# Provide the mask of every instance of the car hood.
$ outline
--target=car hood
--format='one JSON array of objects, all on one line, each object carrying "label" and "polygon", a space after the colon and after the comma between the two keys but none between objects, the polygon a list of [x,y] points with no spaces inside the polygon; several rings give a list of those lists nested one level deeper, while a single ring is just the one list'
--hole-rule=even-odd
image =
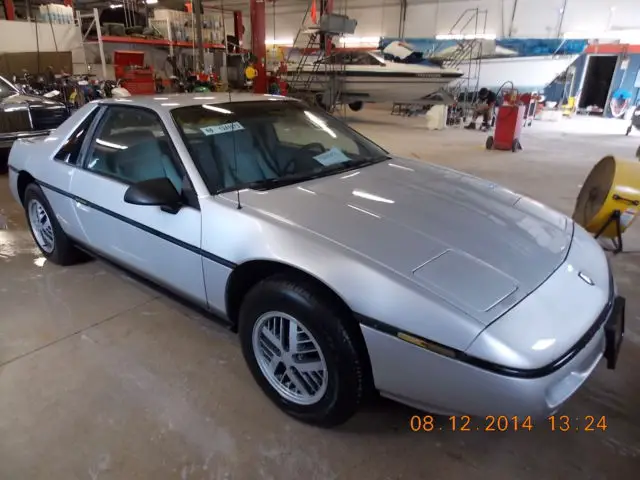
[{"label": "car hood", "polygon": [[252,207],[272,217],[280,217],[406,277],[487,326],[546,280],[565,259],[572,239],[573,224],[568,218],[534,201],[491,183],[462,173],[420,161],[395,158],[365,168],[263,192],[251,191],[242,194],[243,205]]},{"label": "car hood", "polygon": [[65,106],[60,102],[42,97],[29,95],[20,94],[16,93],[16,94],[0,99],[0,109],[4,109],[19,106],[26,106],[38,108],[40,107],[45,108],[60,108]]}]

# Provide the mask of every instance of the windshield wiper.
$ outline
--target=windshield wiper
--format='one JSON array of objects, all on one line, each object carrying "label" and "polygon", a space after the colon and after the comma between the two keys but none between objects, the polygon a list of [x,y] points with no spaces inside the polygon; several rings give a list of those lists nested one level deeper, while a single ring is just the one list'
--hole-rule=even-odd
[{"label": "windshield wiper", "polygon": [[265,179],[239,184],[219,190],[217,193],[224,193],[243,189],[262,190],[267,190],[280,187],[324,177],[374,164],[392,158],[385,154],[380,156],[360,159],[351,159],[344,162],[334,164],[317,171],[309,171],[292,174],[281,177]]}]

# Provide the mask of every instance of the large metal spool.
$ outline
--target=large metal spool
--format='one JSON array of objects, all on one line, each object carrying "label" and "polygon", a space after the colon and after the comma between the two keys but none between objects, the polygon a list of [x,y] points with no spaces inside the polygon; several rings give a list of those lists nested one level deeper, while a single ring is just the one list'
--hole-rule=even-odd
[{"label": "large metal spool", "polygon": [[612,156],[606,156],[597,163],[588,175],[578,196],[573,216],[574,221],[596,236],[621,240],[621,235],[634,221],[640,213],[640,162],[620,160]]}]

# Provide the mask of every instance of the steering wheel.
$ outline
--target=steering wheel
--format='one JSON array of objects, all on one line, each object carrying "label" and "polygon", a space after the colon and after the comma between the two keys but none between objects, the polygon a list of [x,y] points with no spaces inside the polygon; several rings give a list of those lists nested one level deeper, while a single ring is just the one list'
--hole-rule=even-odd
[{"label": "steering wheel", "polygon": [[327,151],[327,149],[321,143],[317,142],[312,142],[302,146],[294,153],[290,159],[284,166],[282,169],[281,174],[285,175],[291,173],[296,173],[294,172],[289,172],[290,167],[294,164],[300,153],[305,152],[303,151],[311,150],[315,148],[319,148],[321,154]]}]

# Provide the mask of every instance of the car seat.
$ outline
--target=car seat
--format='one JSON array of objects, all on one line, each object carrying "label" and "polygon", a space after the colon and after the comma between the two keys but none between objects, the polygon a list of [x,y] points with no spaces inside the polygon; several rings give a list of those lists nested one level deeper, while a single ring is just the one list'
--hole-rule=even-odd
[{"label": "car seat", "polygon": [[252,133],[247,128],[229,133],[223,133],[209,136],[213,153],[219,161],[225,188],[236,185],[279,177],[265,160],[265,152],[255,144]]},{"label": "car seat", "polygon": [[[155,136],[151,131],[135,131],[135,137],[127,139],[119,135],[109,138],[110,142],[117,143],[126,147],[126,149],[119,150],[113,154],[111,162],[116,176],[134,183],[157,178],[168,178],[179,193],[182,188],[182,179],[176,167],[172,162],[168,145],[162,143],[167,140]],[[125,135],[129,136],[133,132],[129,132]]]}]

